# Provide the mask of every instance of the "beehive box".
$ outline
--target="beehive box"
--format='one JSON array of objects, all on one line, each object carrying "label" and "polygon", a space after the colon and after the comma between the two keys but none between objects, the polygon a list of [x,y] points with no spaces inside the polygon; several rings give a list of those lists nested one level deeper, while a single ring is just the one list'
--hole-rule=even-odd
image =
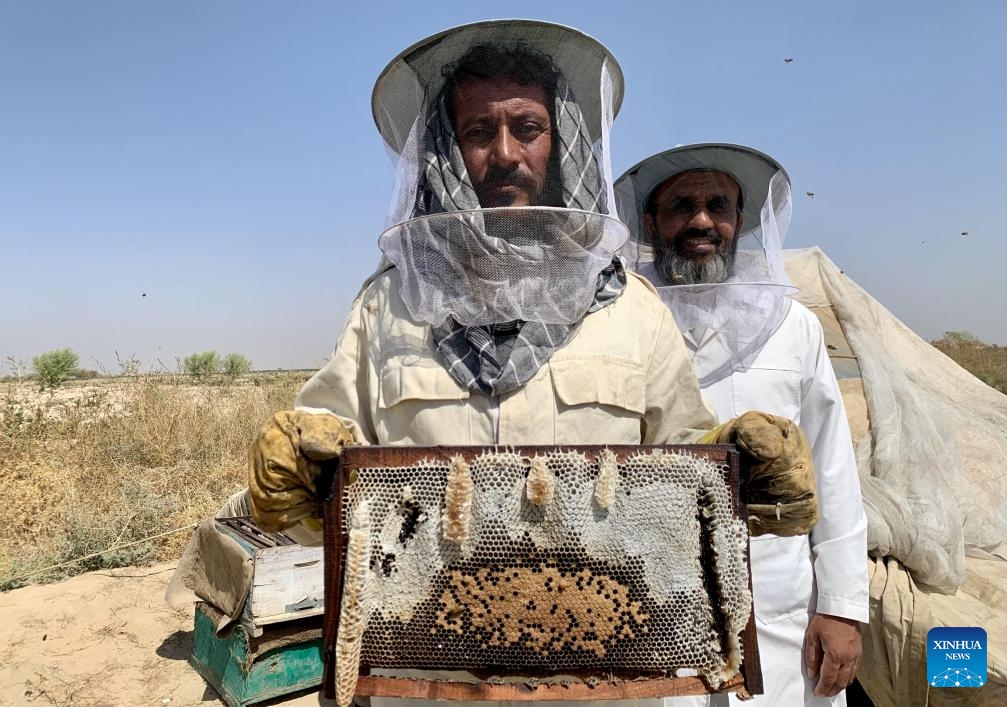
[{"label": "beehive box", "polygon": [[249,517],[217,518],[218,529],[235,539],[254,561],[252,583],[242,616],[242,623],[253,637],[260,636],[265,626],[308,617],[321,615],[324,611],[324,552],[322,547],[307,547],[299,545],[282,533],[268,533],[256,527]]},{"label": "beehive box", "polygon": [[217,636],[215,629],[222,614],[211,605],[201,602],[196,605],[194,624],[194,648],[189,663],[218,693],[230,707],[239,707],[318,686],[321,682],[323,669],[321,617],[294,620],[272,625],[253,637],[245,625],[239,624],[225,636]]}]

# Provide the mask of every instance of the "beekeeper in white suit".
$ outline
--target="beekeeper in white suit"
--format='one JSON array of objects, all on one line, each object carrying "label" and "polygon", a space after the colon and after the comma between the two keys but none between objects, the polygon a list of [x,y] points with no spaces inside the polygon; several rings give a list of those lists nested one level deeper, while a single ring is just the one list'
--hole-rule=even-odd
[{"label": "beekeeper in white suit", "polygon": [[[739,145],[706,144],[679,147],[650,157],[627,171],[616,183],[619,211],[634,233],[625,251],[630,267],[649,279],[672,311],[692,357],[703,394],[723,420],[752,409],[763,410],[796,421],[811,441],[821,519],[809,535],[781,537],[769,533],[751,539],[755,613],[765,692],[752,703],[779,707],[846,704],[844,689],[854,680],[861,651],[858,623],[867,621],[866,522],[851,439],[840,391],[826,350],[822,328],[813,313],[789,297],[795,292],[783,269],[782,244],[791,216],[790,179],[774,158]],[[727,704],[728,697],[670,699],[669,704]]]}]

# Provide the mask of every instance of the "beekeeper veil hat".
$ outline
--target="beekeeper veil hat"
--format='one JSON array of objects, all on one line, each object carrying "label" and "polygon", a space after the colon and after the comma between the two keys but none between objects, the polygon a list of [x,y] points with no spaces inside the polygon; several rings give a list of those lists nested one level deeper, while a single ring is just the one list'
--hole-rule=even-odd
[{"label": "beekeeper veil hat", "polygon": [[[701,386],[708,386],[735,371],[747,369],[790,309],[790,295],[796,292],[783,269],[782,246],[790,222],[792,207],[789,176],[780,164],[770,156],[748,147],[728,144],[697,144],[677,147],[645,159],[624,173],[615,184],[619,212],[631,229],[631,238],[622,252],[630,267],[650,279],[667,305],[687,340],[695,344],[694,364]],[[644,224],[655,191],[674,176],[690,171],[717,172],[730,176],[741,188],[743,222],[735,238],[737,252],[725,281],[699,284],[671,284],[655,265],[655,250]]]},{"label": "beekeeper veil hat", "polygon": [[[438,326],[449,318],[464,326],[481,326],[519,320],[571,325],[579,321],[594,301],[603,270],[611,268],[614,255],[630,235],[616,216],[609,152],[609,130],[623,96],[623,74],[611,53],[598,41],[569,27],[531,20],[497,20],[455,27],[420,41],[396,57],[379,76],[372,95],[373,117],[396,166],[396,181],[385,230],[378,242],[386,262],[399,270],[401,296],[414,319]],[[502,80],[543,87],[551,124],[551,149],[545,185],[529,206],[483,207],[455,133],[454,114],[471,93],[455,89],[469,81]]]}]

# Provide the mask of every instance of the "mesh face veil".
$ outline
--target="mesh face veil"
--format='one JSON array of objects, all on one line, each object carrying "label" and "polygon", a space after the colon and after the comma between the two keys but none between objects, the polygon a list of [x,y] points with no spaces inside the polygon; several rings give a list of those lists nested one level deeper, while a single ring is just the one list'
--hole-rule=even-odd
[{"label": "mesh face veil", "polygon": [[384,265],[393,264],[399,272],[402,298],[413,319],[437,326],[450,319],[466,327],[521,321],[571,325],[579,321],[593,304],[605,270],[630,233],[615,216],[608,142],[610,125],[622,99],[622,73],[613,57],[599,42],[570,28],[534,21],[506,20],[457,27],[419,42],[396,58],[379,77],[371,100],[375,121],[396,164],[396,182],[385,230],[379,240]]},{"label": "mesh face veil", "polygon": [[[791,294],[796,291],[783,271],[782,244],[790,222],[792,208],[789,177],[774,159],[744,146],[720,144],[704,144],[676,148],[651,157],[633,167],[617,180],[615,189],[619,212],[630,227],[632,236],[622,252],[630,268],[649,278],[665,303],[669,306],[681,331],[695,347],[693,365],[702,388],[750,365],[789,311]],[[734,236],[736,247],[734,258],[724,257],[725,269],[718,281],[673,285],[666,276],[670,268],[662,263],[661,248],[655,248],[645,223],[649,211],[653,212],[655,193],[677,175],[692,171],[727,174],[741,188],[742,224]],[[661,233],[668,250],[672,248],[676,234]]]}]

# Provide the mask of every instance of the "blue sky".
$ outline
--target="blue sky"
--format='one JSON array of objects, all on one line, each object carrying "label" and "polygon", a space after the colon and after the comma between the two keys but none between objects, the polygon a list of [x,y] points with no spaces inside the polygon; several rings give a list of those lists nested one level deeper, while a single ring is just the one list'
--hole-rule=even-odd
[{"label": "blue sky", "polygon": [[788,247],[819,245],[851,276],[925,339],[962,328],[991,343],[1007,344],[1007,251],[1003,213],[1007,197],[1007,45],[1007,6],[999,2],[675,2],[628,3],[553,2],[526,9],[465,3],[193,2],[0,0],[0,357],[26,358],[65,345],[80,352],[82,365],[116,372],[116,354],[174,367],[175,358],[206,349],[244,353],[259,367],[316,367],[328,357],[360,282],[373,268],[392,185],[392,167],[372,122],[369,99],[375,77],[396,53],[428,34],[464,22],[518,14],[572,25],[602,40],[619,59],[627,78],[626,99],[612,134],[613,166],[618,174],[641,158],[677,144],[704,141],[742,142],[770,153],[788,168],[797,197]]}]

